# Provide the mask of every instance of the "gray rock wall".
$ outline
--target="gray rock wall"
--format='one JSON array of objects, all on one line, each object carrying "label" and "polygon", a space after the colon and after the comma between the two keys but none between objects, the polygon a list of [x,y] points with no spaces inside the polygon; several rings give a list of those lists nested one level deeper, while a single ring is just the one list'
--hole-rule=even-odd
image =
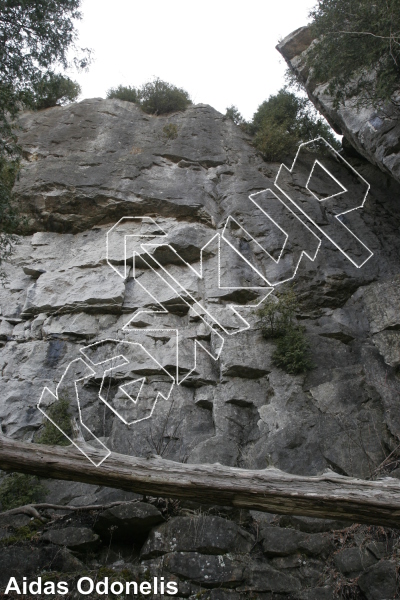
[{"label": "gray rock wall", "polygon": [[[282,231],[271,231],[248,196],[273,187],[280,164],[264,163],[241,130],[209,106],[198,105],[167,117],[146,116],[135,105],[116,100],[93,100],[22,116],[20,139],[25,157],[20,178],[15,187],[16,196],[29,222],[29,235],[23,236],[6,268],[10,282],[0,290],[1,387],[0,414],[2,432],[18,439],[33,440],[43,424],[43,415],[36,407],[45,385],[54,393],[69,364],[84,355],[79,350],[102,340],[120,340],[102,349],[95,345],[97,363],[122,347],[127,354],[139,343],[147,350],[129,354],[129,365],[120,367],[106,380],[108,406],[97,398],[104,373],[100,370],[79,384],[82,418],[94,435],[111,450],[135,456],[161,455],[172,460],[194,463],[215,463],[261,469],[272,465],[288,472],[313,475],[328,469],[350,476],[370,477],[398,444],[400,435],[399,380],[398,376],[400,311],[398,183],[361,158],[351,158],[353,167],[372,185],[363,209],[346,215],[347,223],[374,254],[361,269],[350,262],[318,229],[329,226],[329,215],[318,205],[311,237],[321,236],[321,247],[314,261],[302,258],[294,280],[298,304],[297,316],[310,342],[314,368],[306,374],[290,375],[271,363],[274,342],[263,338],[255,309],[244,307],[268,292],[268,286],[251,265],[260,266],[260,250],[239,227],[251,230],[276,258],[282,243]],[[233,552],[224,561],[224,571],[212,565],[219,560],[219,535],[189,545],[180,540],[173,552],[150,537],[142,550],[142,561],[155,568],[163,554],[165,570],[199,586],[238,588],[239,592],[213,592],[212,598],[270,597],[271,592],[298,598],[331,598],[331,590],[316,596],[303,590],[317,587],[317,574],[323,572],[323,563],[302,534],[287,539],[288,549],[275,551],[272,533],[266,530],[262,550],[267,559],[247,567]],[[151,238],[160,227],[172,249],[158,248],[147,254],[136,246],[135,273],[128,253],[126,278],[116,273],[124,269],[124,247],[119,236],[111,239],[107,264],[106,233],[123,216],[152,218],[154,225],[139,220],[140,234]],[[130,496],[85,485],[48,482],[49,499],[61,503],[94,504]],[[242,260],[231,246],[223,245],[219,272],[217,246],[208,246],[202,254],[207,277],[199,278],[201,250],[224,225],[229,214],[240,224],[228,233],[248,262]],[[141,378],[146,380],[140,403],[133,406],[117,387]],[[242,552],[248,553],[251,532],[237,532],[223,527],[227,547],[243,545]],[[299,184],[309,168],[306,160],[288,185],[298,204],[307,200]],[[302,239],[287,246],[281,264],[292,274],[301,248]],[[176,372],[176,329],[180,331],[179,384],[167,396],[171,375]],[[71,368],[61,387],[76,409],[73,382],[77,372]],[[184,285],[187,297],[158,278],[163,269]],[[230,336],[242,323],[228,306],[234,302],[251,325],[247,331]],[[198,303],[211,312],[221,325],[212,328],[199,312]],[[129,422],[148,416],[159,390],[166,397],[158,399],[152,417],[126,426],[116,413]],[[297,563],[305,553],[310,575],[298,576]],[[169,123],[177,124],[177,139],[168,139],[162,129]],[[207,554],[211,578],[206,585],[202,553]],[[146,313],[156,306],[159,301],[166,312],[157,316]],[[140,331],[133,332],[125,327],[133,319]],[[194,363],[194,342],[201,344]],[[321,156],[334,170],[336,161]],[[218,288],[218,272],[224,287]]]},{"label": "gray rock wall", "polygon": [[[251,308],[244,312],[252,327],[247,331],[226,337],[220,357],[214,361],[205,350],[216,356],[220,339],[147,265],[136,258],[136,278],[119,276],[106,262],[106,233],[121,216],[151,216],[166,233],[165,238],[192,268],[199,268],[200,250],[233,214],[249,228],[260,216],[248,197],[253,192],[272,187],[279,164],[265,164],[253,150],[242,131],[210,107],[201,105],[168,117],[145,116],[136,105],[114,100],[94,100],[23,116],[20,139],[26,158],[15,191],[35,233],[22,238],[7,268],[10,282],[1,290],[2,398],[0,409],[4,433],[30,440],[43,420],[36,406],[45,385],[54,391],[69,363],[81,355],[79,349],[100,339],[115,338],[142,343],[167,371],[176,368],[174,327],[185,339],[179,361],[183,378],[194,366],[193,341],[202,342],[192,376],[175,388],[168,401],[159,402],[151,419],[126,427],[108,407],[99,405],[95,378],[82,386],[83,415],[95,434],[117,452],[140,455],[155,451],[173,459],[264,468],[270,464],[291,472],[316,474],[329,467],[349,475],[368,476],[395,445],[400,431],[400,410],[395,400],[399,386],[397,378],[399,310],[397,184],[359,159],[354,166],[372,185],[364,208],[349,223],[375,255],[359,270],[325,239],[315,261],[302,259],[294,283],[299,302],[298,316],[311,341],[314,369],[305,375],[291,376],[270,363],[274,344],[262,338],[257,317]],[[223,323],[229,329],[237,324],[227,305],[233,301],[245,304],[260,297],[268,286],[227,246],[221,256],[221,284],[243,288],[240,293],[218,288],[215,250],[205,254],[206,275],[202,280],[171,251],[156,249],[154,257]],[[161,332],[137,333],[122,329],[136,313],[154,308],[154,296],[169,311],[155,322]],[[123,268],[124,248],[120,238],[110,238],[110,263],[118,270]],[[178,137],[169,141],[163,134],[163,126],[171,121],[178,126]],[[152,366],[135,357],[141,364],[131,367],[136,375],[151,374]],[[258,223],[259,240],[268,233]],[[264,283],[264,291],[248,289]],[[129,378],[129,373],[120,373],[119,379]],[[163,372],[155,367],[154,378]]]},{"label": "gray rock wall", "polygon": [[400,181],[400,161],[399,154],[400,126],[399,122],[400,114],[399,107],[392,103],[383,104],[378,108],[364,105],[358,110],[356,106],[357,99],[347,100],[344,106],[335,107],[332,97],[327,93],[328,82],[318,83],[313,80],[313,71],[304,63],[308,48],[314,42],[308,27],[302,27],[290,34],[277,45],[278,50],[304,86],[311,100],[319,112],[323,114],[335,131],[340,135],[344,135],[346,139],[359,153],[386,173],[390,174],[395,180]]}]

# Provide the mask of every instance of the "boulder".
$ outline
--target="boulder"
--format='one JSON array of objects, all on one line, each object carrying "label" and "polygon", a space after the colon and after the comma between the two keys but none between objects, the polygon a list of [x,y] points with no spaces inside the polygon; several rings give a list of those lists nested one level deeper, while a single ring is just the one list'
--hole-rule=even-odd
[{"label": "boulder", "polygon": [[31,522],[31,517],[23,513],[19,514],[3,515],[0,512],[0,528],[5,529],[17,529],[23,527],[27,525]]},{"label": "boulder", "polygon": [[241,600],[240,594],[237,592],[233,590],[223,589],[215,589],[211,591],[210,596],[210,600]]},{"label": "boulder", "polygon": [[299,545],[307,536],[307,535],[292,529],[288,529],[264,526],[261,530],[260,535],[263,551],[266,556],[285,556],[299,551]]},{"label": "boulder", "polygon": [[161,514],[153,505],[141,502],[133,502],[135,503],[123,504],[103,511],[99,516],[94,526],[94,530],[100,535],[102,539],[127,540],[133,542],[137,540],[142,541],[153,527],[159,524],[164,520]]},{"label": "boulder", "polygon": [[308,534],[292,529],[288,529],[277,527],[262,526],[260,534],[264,554],[269,557],[280,556],[286,556],[297,552],[301,552],[312,556],[325,557],[332,548],[332,542],[328,535],[320,534]]},{"label": "boulder", "polygon": [[354,577],[358,575],[366,569],[377,562],[376,558],[372,553],[367,550],[363,550],[359,548],[346,548],[337,553],[334,558],[335,565],[343,574],[349,577]]},{"label": "boulder", "polygon": [[[238,558],[224,555],[204,555],[194,552],[173,552],[163,556],[162,562],[163,566],[168,572],[181,578],[186,579],[207,588],[218,587],[236,587],[243,581],[244,565]],[[148,564],[144,560],[143,565]]]},{"label": "boulder", "polygon": [[172,552],[198,552],[204,554],[212,554],[219,555],[228,553],[249,553],[255,542],[254,537],[232,521],[216,516],[195,516],[193,517],[175,517],[152,530],[141,551],[141,558],[146,559]]},{"label": "boulder", "polygon": [[99,535],[95,534],[91,529],[84,527],[67,527],[60,529],[51,529],[45,532],[41,537],[42,540],[59,546],[64,546],[72,550],[79,552],[88,552],[94,550],[98,545],[100,540]]},{"label": "boulder", "polygon": [[321,519],[310,517],[305,517],[293,515],[284,515],[280,517],[279,522],[282,527],[290,527],[306,533],[319,533],[332,531],[342,529],[348,526],[348,522],[326,519]]},{"label": "boulder", "polygon": [[296,596],[300,600],[334,600],[334,589],[330,586],[324,586],[301,592]]},{"label": "boulder", "polygon": [[283,593],[297,592],[300,590],[301,586],[299,579],[287,573],[279,571],[266,564],[252,563],[245,568],[245,577],[246,581],[245,585],[240,587],[237,591],[266,592]]},{"label": "boulder", "polygon": [[387,560],[383,560],[369,568],[366,572],[361,575],[358,580],[358,584],[368,600],[388,600],[396,597],[397,585],[397,571],[395,563]]},{"label": "boulder", "polygon": [[65,548],[61,550],[58,546],[52,545],[40,546],[42,547],[18,546],[13,546],[2,548],[0,555],[0,585],[5,586],[11,577],[15,577],[19,582],[24,577],[30,578],[44,570],[51,571],[59,571],[65,573],[77,572],[84,569],[84,565]]}]

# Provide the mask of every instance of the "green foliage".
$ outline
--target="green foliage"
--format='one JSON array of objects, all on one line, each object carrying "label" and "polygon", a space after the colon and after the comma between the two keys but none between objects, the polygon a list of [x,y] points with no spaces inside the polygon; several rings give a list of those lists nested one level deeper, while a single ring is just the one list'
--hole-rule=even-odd
[{"label": "green foliage", "polygon": [[176,139],[178,135],[178,130],[177,125],[172,123],[167,123],[163,128],[163,133],[164,137],[170,140]]},{"label": "green foliage", "polygon": [[12,189],[18,175],[19,167],[19,159],[14,156],[8,157],[6,152],[2,155],[0,151],[0,281],[5,282],[6,278],[5,272],[2,268],[2,262],[8,258],[11,254],[14,246],[18,241],[14,233],[18,228],[23,228],[24,220],[20,218],[15,205],[12,200]]},{"label": "green foliage", "polygon": [[[71,437],[72,433],[72,426],[69,401],[67,397],[61,397],[48,408],[47,413],[54,423],[56,423],[65,434]],[[70,441],[61,432],[49,419],[45,419],[44,425],[41,433],[36,440],[37,443],[47,445],[53,445],[66,446],[70,445]]]},{"label": "green foliage", "polygon": [[[26,0],[19,2],[12,0],[3,0],[1,4],[0,19],[0,120],[4,126],[7,121],[7,112],[12,118],[17,114],[23,104],[29,104],[35,96],[34,91],[47,74],[51,78],[53,65],[68,66],[67,53],[77,37],[73,20],[81,17],[78,10],[81,0]],[[80,58],[73,59],[76,64],[85,69],[89,61],[88,50],[83,50],[86,54]]]},{"label": "green foliage", "polygon": [[[0,541],[0,546],[8,546],[13,545],[17,543],[31,541],[38,537],[38,528],[41,524],[39,520],[35,519],[27,525],[19,528],[15,531],[13,535],[4,539]],[[44,491],[42,499],[48,491],[44,487],[43,489]]]},{"label": "green foliage", "polygon": [[308,354],[310,346],[308,341],[305,336],[303,328],[290,326],[284,334],[276,340],[276,348],[272,356],[272,360],[275,365],[283,369],[290,374],[299,374],[310,370],[313,366]]},{"label": "green foliage", "polygon": [[330,128],[318,115],[308,98],[301,98],[283,87],[276,95],[272,95],[259,106],[253,118],[250,128],[254,136],[254,145],[263,155],[266,160],[275,161],[280,161],[289,155],[293,155],[301,142],[306,142],[321,136],[325,138],[333,147],[340,147]]},{"label": "green foliage", "polygon": [[398,104],[400,99],[395,100],[391,97],[400,88],[400,4],[399,0],[319,0],[317,6],[310,12],[312,33],[319,40],[308,52],[307,61],[313,70],[313,79],[319,83],[329,82],[328,92],[334,97],[336,105],[344,104],[347,99],[357,95],[357,105],[370,104],[377,106],[383,101],[392,100]]},{"label": "green foliage", "polygon": [[144,84],[138,88],[120,85],[116,88],[109,89],[107,93],[107,98],[115,98],[139,104],[144,112],[156,115],[167,114],[178,111],[183,111],[192,103],[188,93],[184,90],[162,80],[156,77],[153,81]]},{"label": "green foliage", "polygon": [[276,348],[272,356],[272,360],[275,365],[283,369],[290,374],[298,374],[310,370],[313,366],[309,357],[309,344],[304,333],[304,328],[300,327],[296,322],[295,317],[296,308],[298,303],[294,289],[291,287],[286,291],[281,293],[276,297],[270,297],[264,302],[262,307],[255,313],[260,317],[262,334],[267,339],[274,339]]},{"label": "green foliage", "polygon": [[39,502],[43,500],[46,494],[46,490],[39,480],[36,476],[17,473],[12,473],[6,475],[2,480],[0,486],[0,501],[2,510],[7,510],[28,504]]},{"label": "green foliage", "polygon": [[284,334],[288,328],[293,326],[297,301],[294,289],[291,287],[285,292],[280,293],[278,297],[273,297],[269,296],[260,309],[255,313],[260,317],[262,334],[266,338],[275,338]]},{"label": "green foliage", "polygon": [[225,116],[231,120],[237,125],[241,125],[241,124],[245,123],[245,120],[241,114],[236,106],[232,105],[230,107],[226,108],[226,111]]},{"label": "green foliage", "polygon": [[[15,239],[12,234],[20,228],[22,223],[14,206],[10,180],[3,170],[13,171],[20,156],[20,150],[16,143],[14,119],[23,107],[36,108],[39,102],[66,100],[75,93],[73,89],[76,85],[68,79],[53,73],[53,67],[57,65],[66,68],[68,64],[67,55],[76,38],[74,20],[80,18],[79,8],[80,0],[25,0],[18,2],[14,0],[2,0],[0,11],[0,264],[11,253]],[[82,48],[83,54],[72,59],[76,66],[84,68],[89,64],[90,52]],[[4,279],[4,272],[0,270],[0,278]],[[38,93],[42,88],[42,96]]]},{"label": "green foliage", "polygon": [[143,84],[138,90],[139,103],[144,112],[157,115],[166,114],[173,112],[184,110],[192,103],[188,93],[184,90],[166,82],[156,77],[153,81]]},{"label": "green foliage", "polygon": [[107,92],[107,98],[112,99],[114,98],[134,103],[138,103],[138,93],[136,87],[118,85],[120,86],[114,88],[110,88]]},{"label": "green foliage", "polygon": [[81,91],[79,84],[60,74],[49,73],[44,75],[38,82],[34,84],[33,91],[33,106],[38,110],[65,104],[76,100]]}]

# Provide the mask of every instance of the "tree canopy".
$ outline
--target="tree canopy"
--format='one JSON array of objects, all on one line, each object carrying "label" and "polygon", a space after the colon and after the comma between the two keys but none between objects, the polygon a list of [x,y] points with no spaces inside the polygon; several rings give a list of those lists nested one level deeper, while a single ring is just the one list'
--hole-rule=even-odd
[{"label": "tree canopy", "polygon": [[138,102],[138,93],[136,88],[132,86],[126,86],[120,85],[115,88],[110,88],[107,92],[107,99],[118,99],[129,102],[136,103]]},{"label": "tree canopy", "polygon": [[[13,240],[12,234],[21,223],[17,210],[13,207],[11,191],[18,172],[19,154],[13,122],[18,112],[25,107],[38,109],[75,99],[79,92],[79,85],[55,71],[68,66],[67,52],[76,42],[76,35],[74,20],[81,17],[79,10],[80,0],[0,0],[0,263],[11,251]],[[86,68],[91,55],[87,49],[82,49],[82,55],[73,59],[77,67]]]},{"label": "tree canopy", "polygon": [[309,13],[312,19],[311,28],[317,40],[308,52],[307,61],[313,71],[313,79],[319,83],[329,82],[328,91],[334,98],[337,107],[349,98],[357,96],[357,105],[370,104],[377,106],[382,102],[390,100],[400,104],[400,99],[392,96],[400,91],[400,0],[319,0],[317,6]]},{"label": "tree canopy", "polygon": [[284,88],[276,94],[272,95],[259,106],[249,126],[250,133],[254,134],[254,146],[262,153],[266,160],[277,161],[282,160],[289,155],[293,155],[300,143],[312,140],[320,136],[324,137],[332,145],[338,149],[339,144],[331,129],[318,114],[308,98],[302,98]]}]

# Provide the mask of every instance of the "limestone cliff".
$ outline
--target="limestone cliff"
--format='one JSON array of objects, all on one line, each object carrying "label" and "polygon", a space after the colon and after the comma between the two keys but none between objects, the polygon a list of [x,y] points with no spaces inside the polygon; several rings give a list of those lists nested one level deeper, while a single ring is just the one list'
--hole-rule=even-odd
[{"label": "limestone cliff", "polygon": [[313,80],[313,72],[305,63],[305,59],[308,49],[314,41],[308,27],[302,27],[288,35],[283,41],[278,44],[277,48],[306,89],[310,99],[338,134],[344,135],[346,139],[361,155],[400,182],[400,123],[400,108],[391,103],[381,105],[379,109],[367,105],[358,110],[356,106],[357,98],[347,100],[344,106],[335,107],[332,97],[327,93],[328,82],[319,84]]},{"label": "limestone cliff", "polygon": [[[154,217],[183,259],[196,266],[201,250],[229,215],[238,216],[249,223],[259,215],[249,200],[250,193],[272,187],[278,164],[266,164],[258,157],[239,128],[210,107],[199,105],[166,118],[144,115],[136,105],[114,100],[92,100],[23,116],[21,138],[25,160],[15,192],[29,219],[33,235],[22,238],[9,265],[10,284],[1,291],[3,380],[2,423],[5,433],[29,440],[43,417],[35,408],[43,387],[59,381],[68,363],[79,355],[79,347],[99,339],[118,336],[136,310],[148,308],[155,303],[130,276],[124,281],[106,263],[106,233],[123,215]],[[255,315],[248,310],[252,328],[225,341],[225,348],[216,362],[202,352],[192,381],[175,389],[168,433],[175,432],[167,451],[170,458],[235,465],[244,461],[259,468],[272,464],[287,471],[314,474],[330,466],[344,474],[366,476],[384,457],[384,448],[393,448],[400,432],[400,410],[395,400],[399,388],[393,370],[399,363],[397,347],[399,321],[398,248],[397,184],[359,159],[355,167],[373,184],[364,208],[349,218],[360,237],[375,255],[359,270],[326,240],[315,261],[302,260],[295,281],[301,303],[299,316],[312,342],[314,368],[307,376],[290,376],[270,363],[273,344],[262,339]],[[100,417],[94,394],[85,407],[99,436],[109,438],[113,449],[130,453],[146,453],[150,420],[124,430],[113,422],[113,413]],[[190,338],[205,336],[194,317],[175,305],[174,291],[164,290],[145,267],[140,278],[170,310],[164,321],[164,327],[182,327]],[[187,289],[223,307],[233,294],[216,290],[214,274],[203,281],[165,252],[161,262],[186,282]],[[230,255],[221,269],[239,285],[249,285],[250,269]],[[165,367],[171,362],[171,349],[162,333],[159,338],[147,340]],[[177,124],[177,138],[169,141],[162,132],[166,123]],[[165,402],[153,416],[153,427],[159,426],[168,411]],[[113,250],[112,262],[122,264],[123,244]],[[240,300],[244,304],[253,298],[250,288]]]},{"label": "limestone cliff", "polygon": [[[69,364],[82,355],[79,348],[107,339],[139,342],[158,362],[158,368],[145,356],[133,358],[128,370],[107,379],[115,401],[111,408],[98,400],[99,375],[87,379],[80,387],[82,417],[99,440],[116,452],[144,456],[154,452],[176,461],[219,463],[263,469],[271,465],[292,473],[317,474],[329,468],[346,475],[370,477],[400,441],[399,368],[400,310],[398,182],[360,157],[352,158],[352,166],[372,185],[363,208],[342,218],[374,254],[360,269],[319,232],[329,225],[329,216],[319,202],[311,234],[323,240],[315,260],[301,259],[294,281],[299,304],[297,317],[311,343],[314,368],[306,374],[290,375],[270,362],[275,343],[263,338],[255,310],[242,308],[258,300],[268,288],[252,267],[261,258],[258,244],[267,244],[271,255],[277,257],[282,246],[282,230],[266,231],[258,209],[248,196],[273,188],[280,165],[263,161],[240,128],[207,105],[196,105],[183,112],[164,117],[146,115],[135,105],[121,101],[95,99],[22,116],[19,140],[25,154],[20,178],[15,187],[16,197],[28,219],[31,234],[22,237],[7,267],[9,282],[0,292],[1,316],[1,384],[0,419],[4,434],[31,441],[44,420],[36,406],[45,385],[53,392]],[[293,576],[278,576],[276,569],[287,569],[293,552],[315,557],[317,550],[304,550],[305,534],[298,535],[288,550],[275,550],[269,532],[265,539],[265,561],[247,570],[233,556],[220,571],[211,566],[212,584],[205,579],[198,552],[213,555],[225,553],[231,542],[206,552],[198,540],[169,554],[169,571],[208,587],[242,587],[242,594],[278,592],[298,598],[329,598],[329,591],[311,597],[300,589],[315,585],[323,569],[323,561],[313,568],[293,565]],[[126,406],[117,385],[143,377],[161,391],[176,367],[174,335],[176,328],[187,343],[180,358],[183,383],[175,386],[167,400],[158,401],[151,418],[125,426],[115,413]],[[106,234],[120,218],[142,216],[140,234],[153,238],[161,228],[173,250],[154,249],[155,269],[150,268],[148,255],[136,247],[135,274],[130,253],[124,278],[117,273],[124,265],[124,237],[111,241],[107,263]],[[114,497],[110,491],[86,486],[48,483],[53,501],[89,504]],[[140,334],[123,328],[141,311],[151,310],[159,301],[166,311],[154,332],[146,315],[139,318]],[[217,263],[218,248],[206,245],[225,225],[231,216],[231,246]],[[309,172],[306,159],[288,185],[300,204],[305,200],[299,181]],[[251,325],[246,332],[228,335],[237,325],[228,307],[234,302]],[[185,286],[189,302],[156,276],[162,268]],[[211,329],[195,307],[197,301],[218,316],[220,326]],[[144,559],[159,565],[157,540],[149,539],[142,551]],[[287,270],[294,272],[298,247],[288,245],[283,256]],[[240,531],[242,549],[247,553],[254,541]],[[202,247],[207,278],[197,276]],[[193,342],[203,344],[194,363]],[[176,135],[170,136],[166,124],[176,125]],[[319,157],[335,171],[335,160]],[[225,339],[222,353],[216,352],[221,336]],[[232,593],[211,598],[242,598]],[[254,241],[245,232],[249,230],[258,232]],[[247,260],[239,259],[235,243]]]}]

